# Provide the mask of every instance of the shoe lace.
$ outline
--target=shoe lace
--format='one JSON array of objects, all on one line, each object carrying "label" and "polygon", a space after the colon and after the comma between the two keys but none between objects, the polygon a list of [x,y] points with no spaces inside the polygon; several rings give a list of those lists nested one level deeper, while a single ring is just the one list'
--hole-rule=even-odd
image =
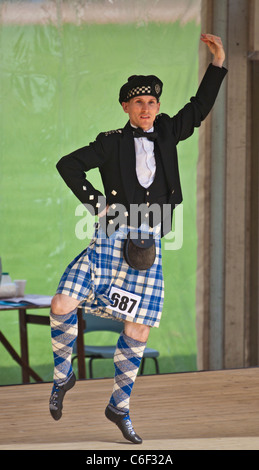
[{"label": "shoe lace", "polygon": [[125,424],[127,427],[131,435],[132,434],[136,434],[131,421],[130,417],[129,416],[125,418]]},{"label": "shoe lace", "polygon": [[50,404],[57,405],[58,395],[59,388],[57,387],[55,387],[53,393],[51,395],[50,400]]}]

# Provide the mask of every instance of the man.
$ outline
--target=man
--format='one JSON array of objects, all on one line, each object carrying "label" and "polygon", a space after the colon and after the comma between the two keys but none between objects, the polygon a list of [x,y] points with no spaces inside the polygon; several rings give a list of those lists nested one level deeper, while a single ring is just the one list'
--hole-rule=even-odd
[{"label": "man", "polygon": [[[121,319],[124,323],[124,329],[119,338],[114,358],[115,370],[114,385],[109,403],[105,411],[106,417],[117,425],[126,439],[138,444],[143,441],[135,432],[129,416],[129,402],[132,389],[146,345],[151,327],[159,327],[163,303],[163,283],[161,253],[161,239],[171,228],[171,219],[175,205],[182,201],[182,196],[178,168],[176,146],[178,142],[191,136],[195,127],[199,127],[213,106],[223,79],[227,72],[223,65],[225,55],[221,39],[209,34],[203,34],[200,39],[208,46],[214,57],[206,72],[195,97],[173,118],[159,112],[163,83],[155,76],[133,76],[121,87],[119,100],[125,113],[129,114],[129,121],[124,128],[100,134],[93,143],[62,158],[56,166],[66,183],[83,204],[99,217],[94,236],[87,249],[74,259],[64,273],[52,302],[50,318],[54,361],[54,382],[50,400],[50,411],[54,419],[61,419],[64,394],[75,385],[75,378],[71,365],[71,356],[77,335],[77,307],[82,308],[98,315]],[[126,241],[133,232],[138,242],[134,248],[144,263],[137,269],[130,262],[125,251]],[[87,180],[85,172],[98,166],[102,178],[105,197]],[[150,265],[144,267],[150,252],[155,253]],[[146,251],[143,259],[141,248],[143,243]],[[145,211],[137,211],[140,205]]]}]

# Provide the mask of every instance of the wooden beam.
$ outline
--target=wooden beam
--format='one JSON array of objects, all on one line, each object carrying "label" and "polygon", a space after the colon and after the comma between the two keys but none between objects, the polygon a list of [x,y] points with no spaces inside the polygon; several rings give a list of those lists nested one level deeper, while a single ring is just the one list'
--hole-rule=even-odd
[{"label": "wooden beam", "polygon": [[[210,369],[216,370],[222,368],[224,363],[224,349],[223,345],[224,331],[224,272],[225,268],[224,264],[225,218],[225,170],[226,148],[226,98],[227,78],[223,83],[212,111],[211,150],[211,186],[210,190],[211,210],[210,239],[210,308],[209,312],[210,318],[210,344],[209,348],[210,358]],[[227,49],[227,29],[228,23],[227,19],[228,11],[228,6],[226,0],[217,0],[213,2],[213,20],[212,33],[221,37],[225,49]]]},{"label": "wooden beam", "polygon": [[255,51],[259,51],[259,0],[250,0],[249,5],[249,49],[250,53],[254,52]]},{"label": "wooden beam", "polygon": [[[255,242],[259,228],[254,220],[253,239],[250,232],[252,228],[251,219],[258,208],[258,201],[254,202],[252,215],[251,206],[252,191],[251,186],[253,168],[256,168],[258,152],[252,163],[251,156],[251,117],[250,102],[254,100],[251,89],[251,67],[253,62],[248,60],[251,5],[250,0],[227,0],[220,5],[219,0],[210,0],[202,2],[202,29],[213,32],[224,37],[224,31],[227,37],[226,44],[228,76],[211,114],[200,131],[200,152],[198,166],[198,257],[197,284],[197,325],[198,347],[198,368],[209,369],[245,367],[251,365],[251,354],[257,356],[259,344],[258,331],[258,296],[257,291],[251,303],[251,279],[259,263],[255,259],[251,271],[251,262],[254,252],[251,244],[256,245],[256,256],[258,256],[258,241]],[[204,68],[204,55],[200,54],[200,69]],[[253,319],[251,313],[251,304],[254,309]],[[258,7],[255,1],[252,6]],[[253,186],[255,193],[256,181]],[[251,342],[253,338],[253,353]]]},{"label": "wooden beam", "polygon": [[248,338],[249,342],[249,366],[258,365],[259,357],[259,297],[258,293],[259,277],[259,156],[259,136],[258,132],[259,112],[259,92],[258,88],[259,78],[259,62],[252,62],[251,67],[251,93],[252,97],[251,102],[251,110],[252,114],[251,121],[251,183],[250,228],[250,244],[251,248],[249,272],[250,276],[250,282],[248,288],[250,295],[250,320],[249,327],[250,333]]},{"label": "wooden beam", "polygon": [[246,0],[229,0],[228,9],[228,77],[227,128],[226,190],[226,230],[225,253],[225,307],[224,368],[244,367],[245,363],[245,327],[246,305],[245,280],[246,268],[246,215],[247,203],[246,199],[247,167],[247,100],[248,78],[247,67],[248,5]]},{"label": "wooden beam", "polygon": [[[197,366],[199,370],[209,370],[209,310],[210,288],[210,233],[209,229],[210,223],[210,180],[211,170],[210,166],[211,156],[211,115],[209,115],[199,130],[199,154],[197,166],[197,228],[198,240],[197,253],[196,296],[196,319],[197,341]],[[213,0],[202,0],[201,9],[201,31],[211,31],[212,25],[212,10]],[[199,55],[199,80],[201,80],[205,70],[210,61],[210,52],[200,44]]]}]

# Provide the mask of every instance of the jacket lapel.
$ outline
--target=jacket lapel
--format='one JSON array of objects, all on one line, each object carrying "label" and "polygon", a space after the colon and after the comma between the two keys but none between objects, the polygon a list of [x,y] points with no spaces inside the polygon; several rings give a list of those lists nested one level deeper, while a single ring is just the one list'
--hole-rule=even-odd
[{"label": "jacket lapel", "polygon": [[128,200],[130,204],[133,200],[135,188],[136,180],[136,162],[134,141],[133,134],[129,122],[128,122],[124,128],[122,138],[120,142],[120,148],[119,152],[120,162],[120,168],[122,180],[127,200]]},{"label": "jacket lapel", "polygon": [[173,189],[174,179],[174,164],[172,154],[173,143],[168,135],[166,135],[165,129],[157,123],[155,121],[154,126],[155,130],[158,134],[157,141],[160,151],[165,174],[169,189]]}]

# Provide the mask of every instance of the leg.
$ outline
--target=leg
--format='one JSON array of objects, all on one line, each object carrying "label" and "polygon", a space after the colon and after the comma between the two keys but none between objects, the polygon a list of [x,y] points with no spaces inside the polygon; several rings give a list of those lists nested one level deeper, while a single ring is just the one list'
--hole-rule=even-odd
[{"label": "leg", "polygon": [[105,413],[107,418],[114,422],[122,432],[125,438],[135,443],[142,443],[141,439],[134,431],[129,415],[129,403],[132,390],[139,368],[149,334],[150,328],[146,325],[142,325],[129,322],[125,322],[124,332],[121,333],[117,345],[114,357],[115,371],[114,386],[110,401]]},{"label": "leg", "polygon": [[50,318],[51,330],[52,346],[54,357],[54,383],[55,383],[61,386],[65,384],[69,379],[72,373],[71,359],[74,343],[77,337],[78,326],[77,317],[77,306],[79,305],[79,301],[72,298],[66,295],[61,294],[57,294],[52,298]]},{"label": "leg", "polygon": [[79,302],[74,299],[62,294],[58,294],[53,297],[50,316],[52,346],[54,358],[54,375],[53,379],[54,383],[50,399],[50,410],[52,417],[56,420],[60,419],[62,415],[63,400],[66,392],[74,386],[75,382],[75,376],[72,369],[71,361],[71,357],[73,350],[74,343],[77,337],[77,307]]},{"label": "leg", "polygon": [[110,402],[113,406],[124,412],[129,412],[129,405],[131,392],[139,369],[140,364],[146,345],[150,329],[148,326],[130,322],[125,322],[124,330],[120,336],[117,345],[114,357],[115,371],[115,379],[113,391]]}]

